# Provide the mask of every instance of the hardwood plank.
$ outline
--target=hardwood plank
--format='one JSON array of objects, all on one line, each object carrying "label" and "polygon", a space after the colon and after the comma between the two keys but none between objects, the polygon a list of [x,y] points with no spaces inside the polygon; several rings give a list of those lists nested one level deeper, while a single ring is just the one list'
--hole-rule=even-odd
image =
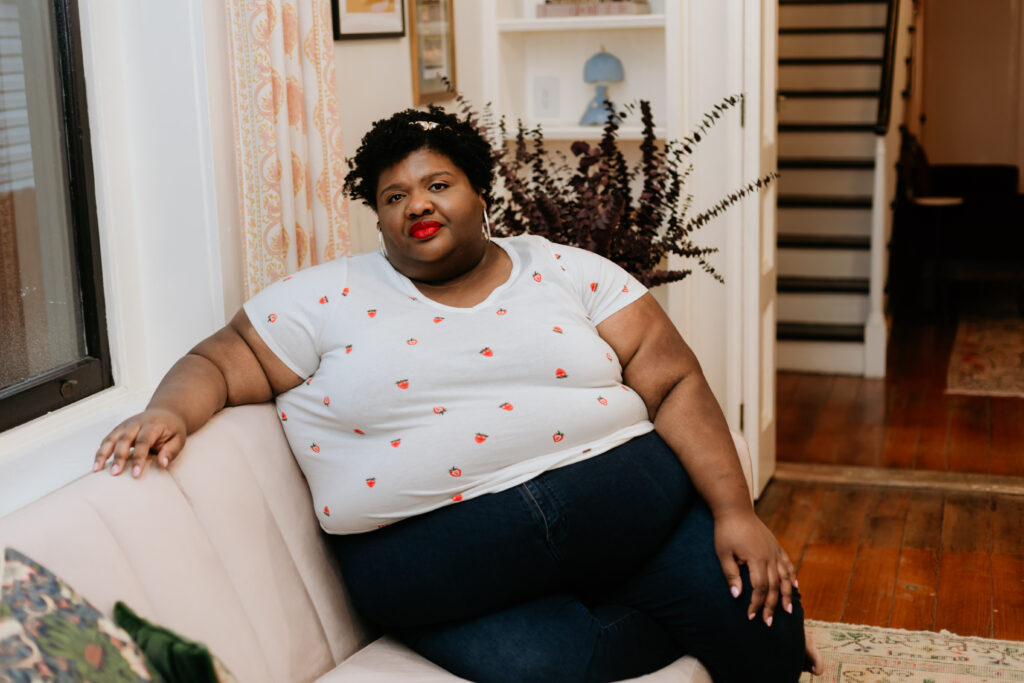
[{"label": "hardwood plank", "polygon": [[992,528],[992,553],[1014,557],[1024,557],[1024,497],[994,496],[992,504],[991,522]]},{"label": "hardwood plank", "polygon": [[991,470],[993,474],[1024,476],[1024,400],[1013,398],[991,398]]},{"label": "hardwood plank", "polygon": [[993,612],[993,637],[1001,639],[1024,641],[1024,621],[1021,617],[1024,612],[1024,557],[992,554]]},{"label": "hardwood plank", "polygon": [[848,409],[845,437],[839,439],[836,462],[858,466],[878,467],[881,463],[881,456],[885,435],[885,428],[888,405],[885,380],[858,378],[855,396]]},{"label": "hardwood plank", "polygon": [[887,626],[892,608],[902,539],[908,508],[909,496],[908,492],[898,492],[893,495],[885,495],[868,511],[860,537],[860,542],[849,586],[848,597],[842,613],[842,621],[850,623]]},{"label": "hardwood plank", "polygon": [[1017,477],[927,470],[916,470],[856,467],[810,463],[777,463],[774,479],[781,481],[898,488],[949,493],[980,495],[1003,495],[1024,496],[1024,478]]},{"label": "hardwood plank", "polygon": [[912,419],[913,411],[913,403],[917,396],[913,391],[908,391],[897,388],[893,390],[895,396],[892,402],[892,407],[888,415],[880,461],[880,466],[888,468],[912,468],[920,430],[914,423]]},{"label": "hardwood plank", "polygon": [[938,580],[939,560],[938,551],[941,541],[944,498],[942,494],[927,492],[913,492],[908,496],[907,513],[904,525],[892,610],[889,622],[889,627],[916,630],[931,630],[934,626]]},{"label": "hardwood plank", "polygon": [[944,507],[935,623],[937,629],[945,628],[956,634],[990,637],[992,630],[992,584],[990,502],[985,496],[947,496]]},{"label": "hardwood plank", "polygon": [[777,459],[798,462],[804,461],[808,451],[809,427],[816,423],[822,406],[830,392],[834,377],[826,375],[793,374],[793,391],[789,399],[778,406],[777,439]]},{"label": "hardwood plank", "polygon": [[791,485],[788,503],[774,518],[773,532],[781,545],[799,572],[802,557],[807,541],[816,519],[816,514],[825,495],[825,487],[814,484],[810,485]]},{"label": "hardwood plank", "polygon": [[888,626],[894,628],[901,628],[911,630],[933,630],[935,626],[936,600],[939,568],[938,553],[933,549],[928,550],[911,548],[903,548],[900,553],[891,613]]},{"label": "hardwood plank", "polygon": [[945,398],[941,393],[926,392],[915,405],[915,413],[914,420],[919,432],[914,462],[914,467],[918,469],[937,470],[948,470],[947,450],[948,446],[949,416]]},{"label": "hardwood plank", "polygon": [[984,397],[964,396],[952,396],[947,399],[950,417],[948,452],[948,469],[955,472],[986,473],[990,472],[991,456],[989,448],[991,425],[988,399]]},{"label": "hardwood plank", "polygon": [[878,501],[878,494],[866,489],[823,487],[824,495],[800,563],[802,604],[808,618],[835,621],[840,620],[846,600],[851,573],[854,565],[859,537],[868,509]]},{"label": "hardwood plank", "polygon": [[839,450],[850,438],[848,427],[851,423],[850,413],[855,407],[858,388],[863,379],[858,377],[836,376],[832,379],[831,388],[824,404],[817,406],[817,418],[803,457],[803,462],[828,463],[837,463]]}]

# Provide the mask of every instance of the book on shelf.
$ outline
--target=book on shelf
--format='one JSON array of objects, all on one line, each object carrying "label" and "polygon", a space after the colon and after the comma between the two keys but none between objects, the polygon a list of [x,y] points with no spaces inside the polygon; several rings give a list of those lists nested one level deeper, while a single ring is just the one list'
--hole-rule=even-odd
[{"label": "book on shelf", "polygon": [[649,3],[641,0],[575,0],[571,1],[553,0],[546,0],[545,3],[537,5],[537,18],[591,16],[622,15],[650,14],[651,10]]}]

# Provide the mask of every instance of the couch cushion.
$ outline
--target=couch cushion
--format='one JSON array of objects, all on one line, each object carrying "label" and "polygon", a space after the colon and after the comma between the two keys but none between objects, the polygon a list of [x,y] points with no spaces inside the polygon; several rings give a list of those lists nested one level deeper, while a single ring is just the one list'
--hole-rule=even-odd
[{"label": "couch cushion", "polygon": [[[453,675],[417,654],[391,637],[385,636],[375,641],[354,655],[323,677],[317,683],[391,683],[396,680],[405,683],[454,683],[467,680]],[[629,680],[638,683],[713,683],[707,672],[693,657],[683,657],[672,664],[654,673]]]},{"label": "couch cushion", "polygon": [[[151,467],[141,480],[92,473],[34,503],[0,519],[0,544],[16,547],[54,570],[108,615],[117,599],[132,605],[143,616],[207,645],[241,681],[288,683],[313,680],[360,647],[368,639],[359,623],[354,622],[341,584],[323,546],[305,482],[290,453],[272,407],[268,404],[224,410],[192,437],[168,472]],[[92,454],[83,453],[83,472],[88,470]]]}]

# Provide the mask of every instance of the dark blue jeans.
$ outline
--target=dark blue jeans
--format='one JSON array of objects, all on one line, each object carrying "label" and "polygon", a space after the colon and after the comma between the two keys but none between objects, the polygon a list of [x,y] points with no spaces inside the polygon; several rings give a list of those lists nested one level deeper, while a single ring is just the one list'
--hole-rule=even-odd
[{"label": "dark blue jeans", "polygon": [[612,681],[652,672],[689,653],[707,666],[715,681],[796,681],[804,664],[803,615],[795,589],[793,615],[778,607],[771,627],[745,616],[752,589],[744,569],[744,593],[734,600],[713,547],[713,519],[676,457],[659,436],[652,432],[589,460],[545,473],[519,487],[452,505],[371,533],[330,538],[355,606],[366,618],[384,627],[420,654],[459,676],[480,682]]}]

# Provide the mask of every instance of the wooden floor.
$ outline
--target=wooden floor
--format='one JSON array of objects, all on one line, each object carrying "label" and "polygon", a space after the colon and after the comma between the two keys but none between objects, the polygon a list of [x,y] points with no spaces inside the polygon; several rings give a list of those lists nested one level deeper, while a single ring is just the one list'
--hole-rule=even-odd
[{"label": "wooden floor", "polygon": [[[919,630],[947,629],[958,634],[1024,640],[1024,497],[920,491],[787,481],[770,483],[757,504],[757,513],[775,533],[798,568],[805,612],[809,618]],[[955,326],[910,326],[894,328],[890,345],[889,376],[886,380],[779,373],[777,458],[782,461],[1024,476],[1024,399],[944,396],[945,374]]]}]

